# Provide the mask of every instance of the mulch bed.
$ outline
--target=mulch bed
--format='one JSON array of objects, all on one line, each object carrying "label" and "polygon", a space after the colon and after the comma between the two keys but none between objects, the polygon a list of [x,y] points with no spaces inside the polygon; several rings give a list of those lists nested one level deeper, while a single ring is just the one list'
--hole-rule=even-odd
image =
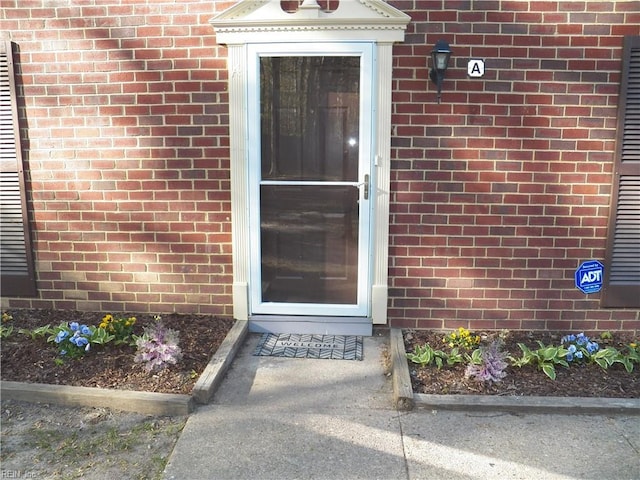
[{"label": "mulch bed", "polygon": [[[17,333],[20,328],[32,329],[48,324],[55,327],[62,322],[75,321],[89,325],[98,325],[105,313],[44,310],[9,310],[14,319],[4,325],[14,325],[14,333],[2,342],[0,352],[0,378],[4,380],[38,383],[108,388],[154,392],[190,394],[195,382],[234,324],[234,319],[184,314],[166,314],[161,316],[165,324],[178,332],[183,356],[179,363],[154,374],[147,373],[141,364],[134,363],[135,347],[109,344],[103,347],[96,346],[83,358],[66,360],[63,365],[57,365],[54,360],[58,357],[56,346],[42,338],[34,340],[25,335]],[[480,383],[464,376],[465,365],[446,366],[439,370],[435,367],[424,367],[408,362],[414,392],[432,394],[469,394],[582,397],[640,398],[640,366],[636,365],[632,373],[627,373],[622,365],[616,364],[606,370],[594,364],[574,364],[568,369],[561,366],[556,366],[557,376],[555,381],[550,379],[534,366],[507,367],[507,375],[502,382],[491,384]],[[516,343],[521,342],[532,348],[537,347],[536,340],[557,345],[563,334],[555,332],[510,332],[505,341],[505,349],[516,358],[522,354]],[[438,349],[443,349],[442,332],[416,330],[405,333],[405,345],[407,352],[426,342]],[[154,321],[153,316],[135,314],[137,320],[134,333],[140,336],[144,326]],[[632,336],[616,334],[608,344],[619,349],[633,340]],[[608,345],[599,339],[600,346]]]},{"label": "mulch bed", "polygon": [[[534,366],[515,367],[511,366],[506,368],[507,376],[499,383],[488,384],[465,378],[464,374],[466,365],[460,364],[451,367],[445,366],[439,370],[434,366],[423,367],[408,360],[409,369],[414,392],[428,394],[465,394],[529,396],[592,397],[625,398],[640,398],[640,365],[636,364],[632,373],[628,373],[621,364],[615,364],[606,371],[596,364],[572,364],[570,368],[556,366],[557,378],[552,380]],[[555,332],[518,332],[509,332],[504,347],[515,359],[521,357],[521,351],[517,345],[519,341],[531,348],[539,348],[535,340],[540,340],[546,345],[552,344],[558,345],[563,334]],[[436,349],[447,351],[442,341],[443,332],[413,330],[404,332],[406,351],[411,353],[416,345],[422,345],[426,342]],[[616,335],[607,343],[597,339],[603,349],[607,344],[623,351],[623,346],[634,340],[630,335]]]},{"label": "mulch bed", "polygon": [[[54,327],[63,322],[77,321],[82,324],[98,326],[105,313],[43,310],[7,310],[14,317],[4,326],[13,325],[15,330],[10,337],[2,340],[0,355],[0,375],[2,380],[61,385],[95,387],[155,392],[189,394],[198,378],[234,323],[233,319],[210,316],[179,314],[163,314],[162,319],[166,326],[178,332],[183,357],[180,362],[156,373],[147,373],[142,365],[133,361],[136,350],[133,346],[108,344],[103,346],[95,346],[81,358],[65,360],[64,365],[57,365],[54,360],[58,357],[56,346],[42,338],[32,340],[29,336],[17,333],[20,328],[32,329],[49,324]],[[135,335],[141,335],[144,326],[154,321],[152,315],[133,314],[137,319],[134,330]]]}]

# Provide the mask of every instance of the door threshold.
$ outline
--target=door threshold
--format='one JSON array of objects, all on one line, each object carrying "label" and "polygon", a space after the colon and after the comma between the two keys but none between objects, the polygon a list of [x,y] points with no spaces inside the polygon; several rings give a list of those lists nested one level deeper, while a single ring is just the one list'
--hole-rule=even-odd
[{"label": "door threshold", "polygon": [[330,335],[347,335],[372,336],[372,319],[367,317],[343,317],[303,316],[261,315],[252,315],[249,319],[249,331],[255,333],[274,333],[279,334],[284,333]]}]

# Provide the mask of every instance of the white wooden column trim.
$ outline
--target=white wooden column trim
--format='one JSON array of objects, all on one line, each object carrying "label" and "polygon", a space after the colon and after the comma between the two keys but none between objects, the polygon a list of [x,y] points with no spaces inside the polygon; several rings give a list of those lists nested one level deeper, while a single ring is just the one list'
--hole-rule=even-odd
[{"label": "white wooden column trim", "polygon": [[375,153],[376,157],[376,190],[373,226],[373,272],[371,296],[371,311],[373,324],[387,324],[388,283],[389,206],[390,194],[391,104],[392,80],[392,43],[377,43],[377,100],[376,105],[377,113]]},{"label": "white wooden column trim", "polygon": [[231,191],[233,288],[233,315],[236,320],[248,320],[249,314],[249,221],[247,205],[248,201],[248,153],[245,137],[247,119],[246,64],[246,45],[228,45],[229,89],[229,101],[230,169]]}]

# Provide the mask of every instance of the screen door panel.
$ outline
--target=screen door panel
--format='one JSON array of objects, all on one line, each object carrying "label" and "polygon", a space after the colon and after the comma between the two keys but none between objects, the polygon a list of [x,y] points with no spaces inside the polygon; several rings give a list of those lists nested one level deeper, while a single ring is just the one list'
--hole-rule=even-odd
[{"label": "screen door panel", "polygon": [[258,315],[366,317],[369,311],[370,216],[369,183],[373,162],[371,150],[373,114],[371,110],[373,54],[372,43],[353,43],[344,44],[329,43],[285,45],[273,44],[249,46],[249,57],[256,60],[249,72],[249,169],[251,261],[251,314]]},{"label": "screen door panel", "polygon": [[267,185],[261,187],[262,296],[264,302],[355,304],[357,299],[358,241],[358,190],[351,186],[298,186]]},{"label": "screen door panel", "polygon": [[357,186],[359,163],[360,58],[355,56],[305,56],[299,57],[261,57],[260,62],[261,175],[260,196],[261,284],[263,302],[337,304],[357,304],[359,211],[359,191]]},{"label": "screen door panel", "polygon": [[359,115],[360,57],[262,57],[260,61],[261,69],[261,144],[262,180],[319,181],[357,181],[358,175],[359,153],[357,142],[359,135]]}]

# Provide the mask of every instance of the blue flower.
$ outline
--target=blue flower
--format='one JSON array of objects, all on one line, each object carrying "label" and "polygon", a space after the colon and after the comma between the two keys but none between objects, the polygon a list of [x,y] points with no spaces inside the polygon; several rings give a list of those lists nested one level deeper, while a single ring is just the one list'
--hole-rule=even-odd
[{"label": "blue flower", "polygon": [[583,332],[579,334],[578,334],[575,340],[577,344],[581,346],[586,345],[589,341],[589,337],[585,336]]},{"label": "blue flower", "polygon": [[60,350],[60,354],[62,355],[66,355],[67,353],[67,351],[63,349],[64,350]]},{"label": "blue flower", "polygon": [[563,337],[562,336],[561,343],[563,344],[575,341],[576,340],[576,336],[572,334],[570,334]]},{"label": "blue flower", "polygon": [[581,359],[583,358],[583,352],[581,351],[577,351],[575,354],[576,358]]},{"label": "blue flower", "polygon": [[592,354],[599,350],[599,344],[596,342],[588,342],[586,346],[587,350],[589,354]]},{"label": "blue flower", "polygon": [[577,350],[575,345],[571,344],[568,348],[568,352],[565,358],[568,362],[572,362],[574,358],[574,354],[576,353],[576,349]]},{"label": "blue flower", "polygon": [[78,322],[71,322],[69,325],[71,331],[78,331],[80,327]]},{"label": "blue flower", "polygon": [[60,343],[64,340],[69,336],[69,333],[66,331],[62,330],[56,335],[55,340],[56,343]]},{"label": "blue flower", "polygon": [[91,335],[91,331],[89,327],[85,325],[82,325],[80,328],[80,330],[81,334],[86,335]]},{"label": "blue flower", "polygon": [[82,336],[75,334],[70,340],[73,344],[79,347],[82,347],[88,344],[88,339]]}]

